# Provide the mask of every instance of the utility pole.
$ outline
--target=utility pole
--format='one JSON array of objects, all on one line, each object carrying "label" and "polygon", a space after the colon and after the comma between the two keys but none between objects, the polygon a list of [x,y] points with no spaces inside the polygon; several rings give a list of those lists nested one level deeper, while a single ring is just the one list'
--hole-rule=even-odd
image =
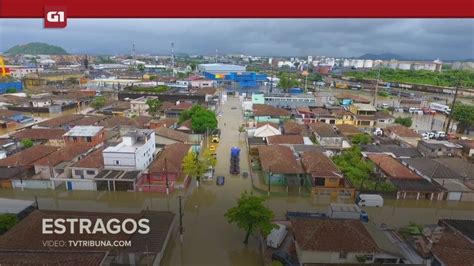
[{"label": "utility pole", "polygon": [[183,215],[182,210],[182,197],[180,194],[179,199],[179,224],[180,240],[182,244],[183,242],[183,228],[184,230],[182,220]]},{"label": "utility pole", "polygon": [[166,187],[166,194],[169,195],[169,181],[168,177],[167,164],[167,160],[165,156],[164,161],[164,169],[165,173]]},{"label": "utility pole", "polygon": [[218,49],[216,49],[215,52],[215,62],[217,65],[218,61]]},{"label": "utility pole", "polygon": [[446,127],[446,133],[450,133],[450,126],[452,118],[452,116],[454,109],[457,97],[460,85],[460,79],[459,77],[457,84],[455,92],[451,106],[451,109],[449,113],[448,120]]},{"label": "utility pole", "polygon": [[268,185],[268,196],[272,195],[271,194],[270,189],[271,191],[271,178],[272,174],[271,170],[271,166],[269,166],[269,170]]},{"label": "utility pole", "polygon": [[271,94],[273,90],[274,74],[273,60],[272,59],[271,70],[271,81],[270,85],[271,83],[270,90],[270,94]]}]

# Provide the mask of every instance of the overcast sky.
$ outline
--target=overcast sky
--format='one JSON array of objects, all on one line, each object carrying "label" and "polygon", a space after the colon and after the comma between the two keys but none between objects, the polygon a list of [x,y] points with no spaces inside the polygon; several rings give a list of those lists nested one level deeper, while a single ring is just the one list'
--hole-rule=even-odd
[{"label": "overcast sky", "polygon": [[320,55],[342,57],[356,57],[366,53],[393,53],[410,58],[428,59],[432,58],[451,59],[474,58],[474,20],[464,19],[435,20],[421,19],[183,19],[69,19],[67,29],[43,29],[43,19],[2,19],[0,23],[0,51],[4,51],[12,46],[34,41],[45,42],[61,46],[71,53],[108,54],[130,54],[132,49],[132,43],[136,43],[137,53],[160,54],[168,54],[170,50],[170,43],[174,41],[176,53],[203,54],[214,54],[216,49],[221,53],[242,53],[251,55],[290,56]]}]

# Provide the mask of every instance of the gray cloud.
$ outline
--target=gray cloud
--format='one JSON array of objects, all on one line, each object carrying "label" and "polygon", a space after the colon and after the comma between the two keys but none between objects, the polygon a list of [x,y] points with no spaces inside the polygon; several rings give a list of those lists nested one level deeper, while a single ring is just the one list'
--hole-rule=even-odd
[{"label": "gray cloud", "polygon": [[136,43],[137,53],[165,54],[169,53],[170,42],[175,42],[176,52],[203,54],[213,54],[217,48],[220,53],[242,53],[255,55],[288,56],[322,55],[331,56],[359,56],[365,53],[393,53],[412,58],[432,58],[453,59],[474,58],[474,20],[466,19],[447,19],[443,20],[427,19],[69,19],[67,29],[43,29],[42,19],[2,19],[0,23],[0,52],[14,45],[34,41],[45,42],[62,46],[71,53],[114,54],[131,52],[132,43]]}]

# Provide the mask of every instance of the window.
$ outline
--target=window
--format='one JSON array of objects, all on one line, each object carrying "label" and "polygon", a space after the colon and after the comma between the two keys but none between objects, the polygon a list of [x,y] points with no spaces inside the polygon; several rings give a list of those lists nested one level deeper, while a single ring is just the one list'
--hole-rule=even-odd
[{"label": "window", "polygon": [[116,165],[120,165],[120,161],[119,160],[115,160],[114,163]]},{"label": "window", "polygon": [[88,142],[92,142],[92,137],[86,137],[86,141]]},{"label": "window", "polygon": [[83,170],[76,170],[75,169],[74,174],[78,176],[83,175]]},{"label": "window", "polygon": [[342,259],[346,259],[347,257],[347,252],[340,252],[339,254],[339,258]]},{"label": "window", "polygon": [[88,175],[95,175],[95,171],[93,170],[87,170],[86,173]]},{"label": "window", "polygon": [[77,137],[73,137],[73,141],[75,142],[79,141],[77,139]]}]

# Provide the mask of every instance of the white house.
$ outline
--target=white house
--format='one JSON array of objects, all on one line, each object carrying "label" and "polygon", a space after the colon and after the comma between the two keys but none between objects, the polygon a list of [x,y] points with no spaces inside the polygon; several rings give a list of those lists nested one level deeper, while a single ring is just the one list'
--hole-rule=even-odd
[{"label": "white house", "polygon": [[145,170],[153,160],[156,149],[155,144],[155,131],[147,129],[139,129],[134,131],[126,133],[122,138],[122,142],[114,146],[104,149],[103,153],[104,167],[108,169],[125,170],[129,171],[136,170]]}]

